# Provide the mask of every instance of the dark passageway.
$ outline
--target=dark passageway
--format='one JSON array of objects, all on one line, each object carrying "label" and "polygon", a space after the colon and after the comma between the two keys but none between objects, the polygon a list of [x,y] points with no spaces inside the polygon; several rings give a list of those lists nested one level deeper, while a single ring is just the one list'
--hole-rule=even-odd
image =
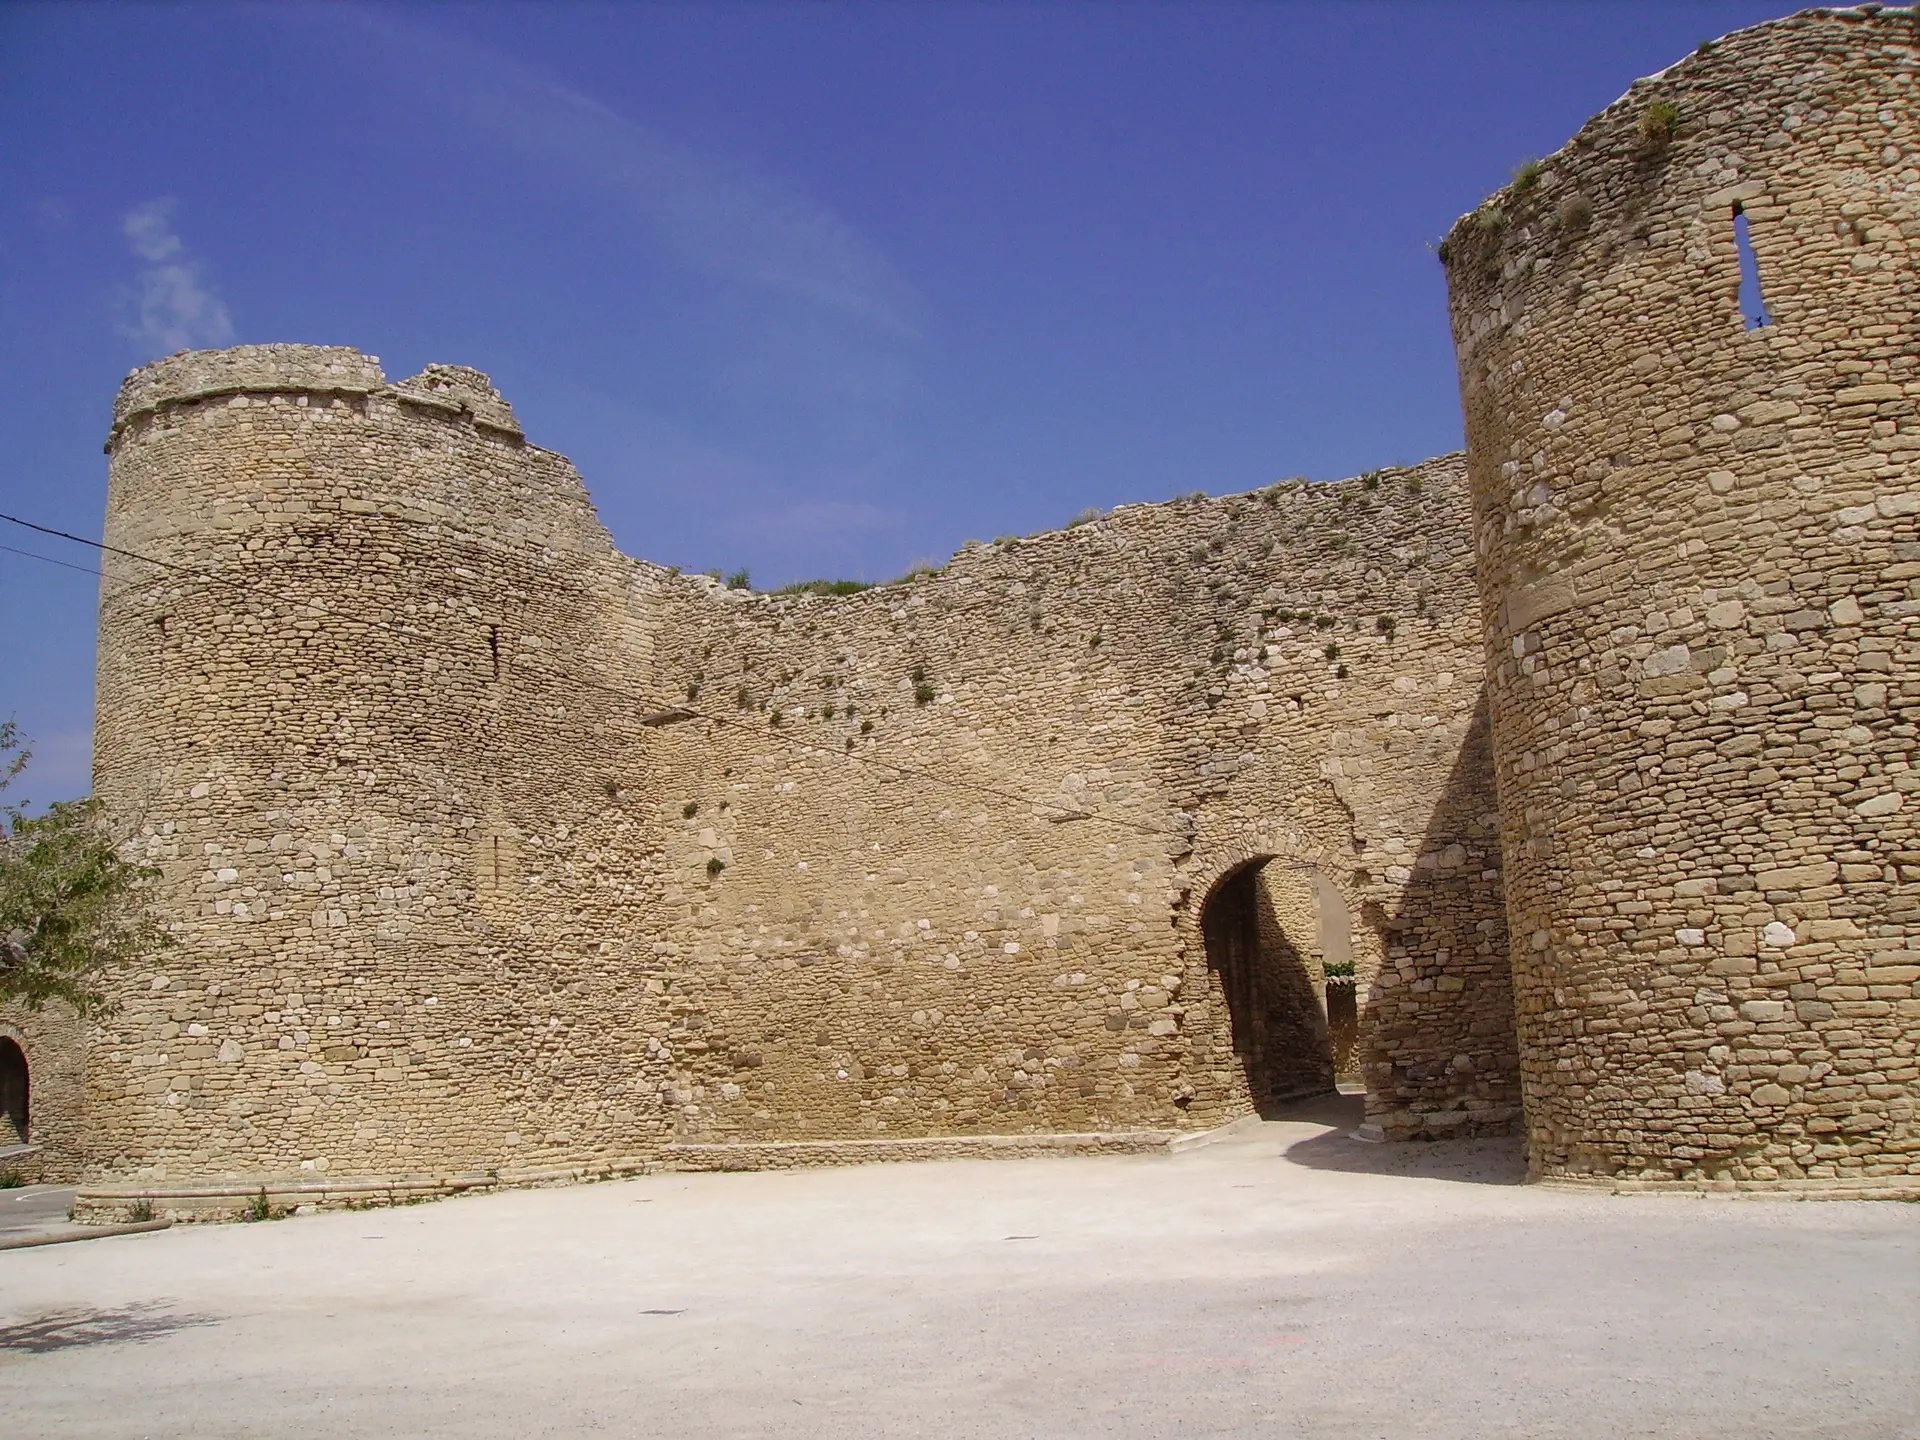
[{"label": "dark passageway", "polygon": [[1334,1089],[1334,1063],[1326,1019],[1303,948],[1315,944],[1297,916],[1281,917],[1266,878],[1266,862],[1254,862],[1227,876],[1216,885],[1202,909],[1201,924],[1209,966],[1218,973],[1229,1013],[1234,1046],[1258,1112],[1266,1117],[1290,1099]]},{"label": "dark passageway", "polygon": [[27,1061],[18,1043],[8,1037],[0,1036],[0,1146],[27,1141],[29,1137],[29,1075]]}]

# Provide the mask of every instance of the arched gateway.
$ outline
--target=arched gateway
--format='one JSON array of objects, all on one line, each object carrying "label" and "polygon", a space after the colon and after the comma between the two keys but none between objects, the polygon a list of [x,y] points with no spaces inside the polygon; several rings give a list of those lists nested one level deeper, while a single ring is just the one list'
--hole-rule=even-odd
[{"label": "arched gateway", "polygon": [[1209,969],[1215,976],[1230,1019],[1233,1049],[1244,1072],[1248,1092],[1259,1114],[1270,1114],[1287,1101],[1333,1090],[1337,1079],[1335,1018],[1345,1019],[1344,1048],[1352,1052],[1352,1015],[1329,1004],[1330,987],[1351,997],[1351,985],[1329,986],[1329,966],[1337,979],[1352,976],[1351,942],[1344,905],[1324,875],[1300,863],[1266,858],[1245,862],[1215,883],[1202,906],[1200,924]]},{"label": "arched gateway", "polygon": [[15,1143],[26,1143],[30,1138],[30,1074],[27,1059],[20,1045],[11,1037],[0,1035],[0,1148]]}]

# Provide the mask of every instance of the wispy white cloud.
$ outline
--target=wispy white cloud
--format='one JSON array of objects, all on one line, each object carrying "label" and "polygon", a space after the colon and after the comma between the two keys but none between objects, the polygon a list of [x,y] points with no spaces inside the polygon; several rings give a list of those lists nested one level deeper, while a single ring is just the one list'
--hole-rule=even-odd
[{"label": "wispy white cloud", "polygon": [[832,209],[732,157],[701,153],[657,133],[605,104],[500,52],[439,27],[430,29],[395,15],[394,11],[358,8],[342,11],[377,35],[386,53],[407,55],[419,89],[487,140],[555,164],[624,204],[675,261],[720,280],[810,309],[886,343],[918,340],[921,305],[913,289],[883,252]]},{"label": "wispy white cloud", "polygon": [[122,217],[122,231],[132,255],[148,263],[138,276],[136,291],[127,299],[131,317],[122,332],[148,354],[163,354],[186,348],[231,344],[235,334],[225,303],[203,279],[199,262],[189,257],[174,222],[175,200],[163,197],[138,206]]}]

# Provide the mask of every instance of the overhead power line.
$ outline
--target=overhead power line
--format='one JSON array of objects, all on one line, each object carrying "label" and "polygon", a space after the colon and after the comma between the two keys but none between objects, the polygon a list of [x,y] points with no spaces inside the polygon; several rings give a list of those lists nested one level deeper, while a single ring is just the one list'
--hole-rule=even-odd
[{"label": "overhead power line", "polygon": [[[1165,836],[1177,833],[1168,828],[1101,811],[1066,806],[928,767],[903,764],[852,751],[837,751],[786,735],[771,724],[764,733],[776,742],[803,753],[836,755],[848,763],[886,770],[902,778],[918,778],[1023,805],[1054,811],[1064,818],[1097,820],[1143,834]],[[347,616],[320,601],[273,590],[258,581],[167,560],[34,522],[2,511],[0,520],[47,536],[226,587],[268,596],[280,603],[379,629],[418,644],[424,637],[417,632],[382,620]],[[679,711],[720,727],[741,730],[745,728],[738,720],[680,702],[666,702],[577,671],[562,671],[523,657],[519,663],[557,678],[567,679],[640,706],[644,712]],[[103,572],[23,551],[13,552],[98,576]]]},{"label": "overhead power line", "polygon": [[74,564],[35,552],[8,546],[0,545],[0,552],[32,559],[92,576],[100,579],[103,573],[90,567]]}]

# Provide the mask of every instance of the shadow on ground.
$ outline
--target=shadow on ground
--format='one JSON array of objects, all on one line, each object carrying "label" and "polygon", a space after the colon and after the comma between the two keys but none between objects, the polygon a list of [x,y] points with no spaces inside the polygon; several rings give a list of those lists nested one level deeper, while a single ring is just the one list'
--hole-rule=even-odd
[{"label": "shadow on ground", "polygon": [[1326,1125],[1325,1133],[1290,1144],[1281,1154],[1289,1162],[1313,1169],[1446,1180],[1476,1184],[1519,1185],[1527,1178],[1523,1145],[1519,1135],[1452,1140],[1373,1143],[1351,1139],[1351,1133],[1365,1121],[1363,1097],[1354,1093],[1319,1096],[1288,1107],[1271,1118],[1282,1122]]},{"label": "shadow on ground", "polygon": [[114,1309],[72,1309],[48,1313],[34,1319],[0,1327],[0,1353],[40,1354],[84,1347],[142,1341],[171,1334],[179,1330],[216,1323],[212,1316],[175,1313],[159,1302]]}]

